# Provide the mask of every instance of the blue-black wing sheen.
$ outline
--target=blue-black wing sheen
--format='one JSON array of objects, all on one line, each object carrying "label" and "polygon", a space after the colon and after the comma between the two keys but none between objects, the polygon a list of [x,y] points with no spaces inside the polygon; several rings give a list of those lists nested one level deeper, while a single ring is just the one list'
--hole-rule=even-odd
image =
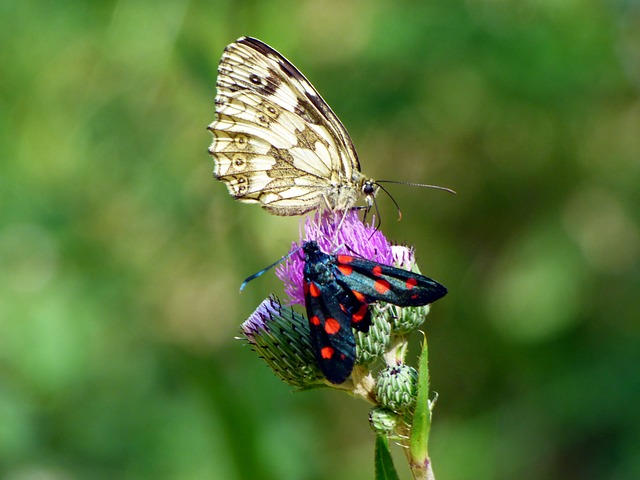
[{"label": "blue-black wing sheen", "polygon": [[446,287],[432,279],[420,274],[391,266],[385,265],[348,255],[336,255],[337,281],[364,295],[369,303],[377,300],[403,307],[427,305],[445,296],[447,292]]},{"label": "blue-black wing sheen", "polygon": [[332,256],[322,253],[315,242],[307,242],[303,247],[306,255],[306,259],[303,271],[306,308],[312,342],[318,364],[325,377],[331,382],[336,384],[343,383],[350,374],[354,366],[356,353],[355,340],[352,328],[366,332],[370,326],[371,318],[367,303],[350,289],[343,286],[336,281]]},{"label": "blue-black wing sheen", "polygon": [[305,299],[312,343],[317,362],[326,378],[331,382],[337,384],[343,383],[351,373],[355,362],[356,346],[349,315],[341,309],[339,301],[344,292],[340,286],[335,281],[320,283],[310,277],[307,285],[308,292]]},{"label": "blue-black wing sheen", "polygon": [[434,280],[416,273],[347,255],[330,255],[322,252],[315,240],[303,243],[303,250],[305,254],[304,277],[305,300],[312,341],[318,363],[325,377],[332,383],[343,383],[350,374],[355,362],[355,339],[352,328],[367,332],[371,323],[371,316],[368,306],[375,301],[383,301],[400,306],[419,306],[428,304],[443,297],[447,292],[446,288]]},{"label": "blue-black wing sheen", "polygon": [[324,264],[338,283],[345,289],[351,290],[357,296],[364,295],[364,302],[382,301],[399,306],[420,306],[432,303],[446,295],[447,289],[440,283],[423,275],[350,255],[340,255],[334,256],[323,253],[315,241],[308,241],[303,246],[307,264]]}]

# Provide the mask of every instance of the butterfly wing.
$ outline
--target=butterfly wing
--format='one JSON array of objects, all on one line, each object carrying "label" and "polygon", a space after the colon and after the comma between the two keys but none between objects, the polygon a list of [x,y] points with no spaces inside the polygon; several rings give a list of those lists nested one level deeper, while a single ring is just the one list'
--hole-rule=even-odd
[{"label": "butterfly wing", "polygon": [[299,215],[315,209],[344,210],[354,206],[365,183],[354,146],[344,126],[311,84],[297,68],[276,51],[257,39],[243,37],[225,49],[218,68],[216,107],[217,119],[208,127],[214,138],[209,150],[215,161],[214,176],[226,184],[231,194],[240,201],[260,204],[271,213],[279,215]]},{"label": "butterfly wing", "polygon": [[447,288],[434,280],[422,275],[402,269],[347,255],[337,255],[335,259],[336,271],[335,275],[339,284],[351,289],[355,293],[364,297],[369,302],[379,300],[402,307],[427,305],[445,296],[447,292]]}]

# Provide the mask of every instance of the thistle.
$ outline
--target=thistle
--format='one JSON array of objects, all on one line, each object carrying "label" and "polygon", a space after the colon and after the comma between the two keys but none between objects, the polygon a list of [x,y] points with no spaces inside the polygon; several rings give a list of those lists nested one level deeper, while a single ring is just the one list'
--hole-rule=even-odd
[{"label": "thistle", "polygon": [[[284,307],[274,295],[266,299],[243,325],[244,336],[275,373],[288,384],[299,389],[327,386],[345,391],[372,404],[369,424],[380,437],[397,439],[404,447],[414,478],[433,478],[427,449],[432,403],[429,399],[426,337],[419,369],[405,364],[408,335],[422,325],[429,310],[429,303],[445,295],[446,289],[436,282],[419,274],[413,250],[403,246],[392,246],[379,230],[360,221],[355,211],[344,213],[322,213],[306,220],[300,242],[294,243],[286,261],[278,266],[276,273],[283,282],[289,305],[305,305],[307,318],[289,307]],[[387,445],[386,441],[377,443],[377,449]]]}]

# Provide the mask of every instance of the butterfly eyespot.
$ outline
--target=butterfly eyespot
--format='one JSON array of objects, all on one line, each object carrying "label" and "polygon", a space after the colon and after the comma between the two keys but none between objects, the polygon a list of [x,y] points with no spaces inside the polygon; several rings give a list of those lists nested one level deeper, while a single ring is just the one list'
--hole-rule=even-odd
[{"label": "butterfly eyespot", "polygon": [[245,195],[249,189],[248,180],[244,177],[240,176],[238,177],[234,177],[235,181],[229,184],[233,187],[235,195],[239,197]]},{"label": "butterfly eyespot", "polygon": [[262,83],[262,79],[257,75],[255,74],[251,74],[249,78],[252,83],[256,85],[260,85]]},{"label": "butterfly eyespot", "polygon": [[243,170],[246,166],[246,157],[240,154],[236,154],[232,157],[232,161],[234,168],[235,166],[234,170]]},{"label": "butterfly eyespot", "polygon": [[233,136],[233,142],[234,148],[235,148],[241,151],[246,151],[250,150],[250,143],[249,138],[247,135],[243,134],[240,134]]}]

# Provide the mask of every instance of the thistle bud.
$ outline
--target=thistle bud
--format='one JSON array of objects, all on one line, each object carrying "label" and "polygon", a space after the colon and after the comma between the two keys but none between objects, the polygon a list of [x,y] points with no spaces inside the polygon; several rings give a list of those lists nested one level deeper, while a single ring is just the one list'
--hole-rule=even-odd
[{"label": "thistle bud", "polygon": [[355,331],[356,349],[356,363],[366,365],[382,357],[389,347],[391,326],[384,315],[379,315],[376,309],[372,308],[372,323],[367,333]]},{"label": "thistle bud", "polygon": [[417,392],[418,376],[418,371],[414,368],[405,364],[396,366],[388,367],[380,372],[377,380],[376,389],[376,396],[380,405],[393,411],[399,413],[412,410],[415,404]]},{"label": "thistle bud", "polygon": [[395,434],[396,427],[401,420],[396,413],[388,409],[380,407],[374,407],[369,414],[369,422],[372,429],[377,435],[387,435],[387,436]]}]

